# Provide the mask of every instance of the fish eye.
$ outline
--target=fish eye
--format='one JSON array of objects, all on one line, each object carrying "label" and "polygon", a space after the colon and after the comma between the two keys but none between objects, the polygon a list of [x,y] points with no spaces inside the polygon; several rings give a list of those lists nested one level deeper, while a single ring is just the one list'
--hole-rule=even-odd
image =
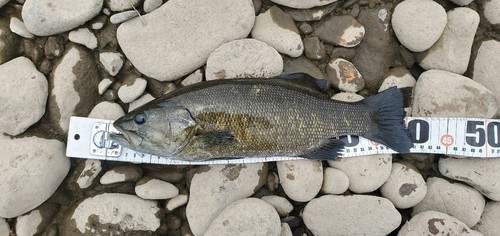
[{"label": "fish eye", "polygon": [[138,114],[136,114],[134,118],[134,123],[138,124],[139,125],[143,124],[143,122],[144,124],[146,120],[146,116],[144,114],[140,113]]}]

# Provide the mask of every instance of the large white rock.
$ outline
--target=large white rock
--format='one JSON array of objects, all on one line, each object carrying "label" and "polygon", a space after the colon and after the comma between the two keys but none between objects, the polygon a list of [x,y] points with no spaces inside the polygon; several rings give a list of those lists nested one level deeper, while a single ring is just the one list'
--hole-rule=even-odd
[{"label": "large white rock", "polygon": [[492,24],[500,24],[500,13],[499,15],[500,9],[500,0],[490,0],[488,1],[484,1],[483,4],[483,13],[486,19]]},{"label": "large white rock", "polygon": [[[497,55],[500,55],[500,42],[493,40],[483,41],[477,53],[477,56],[474,62],[473,76],[472,77],[473,79],[487,88],[495,94],[498,104],[500,104],[500,84],[497,79],[500,78],[500,57]],[[500,115],[500,108],[498,112],[497,110],[497,115]],[[499,16],[500,14],[500,5],[499,7]]]},{"label": "large white rock", "polygon": [[470,229],[469,227],[459,220],[447,214],[435,211],[425,211],[414,216],[407,222],[403,225],[398,234],[398,236],[417,236],[440,235],[453,235],[476,236],[480,236],[484,235],[476,231]]},{"label": "large white rock", "polygon": [[84,1],[62,0],[26,0],[22,8],[22,17],[28,30],[32,33],[39,36],[47,36],[56,34],[71,30],[91,19],[99,13],[103,4],[103,0],[88,0]]},{"label": "large white rock", "polygon": [[400,225],[402,218],[400,214],[388,199],[367,195],[352,195],[348,196],[326,195],[319,198],[311,200],[306,206],[303,211],[303,219],[306,226],[313,234],[318,236],[327,235],[387,235]]},{"label": "large white rock", "polygon": [[93,118],[115,120],[125,115],[125,113],[120,105],[116,103],[105,101],[98,103],[92,110],[88,116],[88,117]]},{"label": "large white rock", "polygon": [[405,0],[396,6],[392,15],[391,21],[394,32],[402,44],[411,51],[418,52],[424,51],[430,48],[439,38],[444,29],[447,22],[447,17],[445,9],[439,4],[431,0]]},{"label": "large white rock", "polygon": [[[140,72],[150,77],[163,81],[172,81],[190,73],[205,64],[210,53],[224,43],[237,39],[247,37],[253,25],[255,18],[254,8],[251,0],[210,0],[205,1],[189,0],[174,0],[167,2],[157,9],[148,14],[142,16],[142,20],[138,18],[133,19],[121,24],[117,32],[117,38],[121,48],[127,57]],[[143,19],[147,24],[142,24]]]},{"label": "large white rock", "polygon": [[498,220],[500,217],[500,202],[491,201],[486,204],[485,208],[480,220],[476,226],[474,228],[476,229],[485,235],[494,235],[498,234],[499,231],[500,233],[500,224],[498,224]]},{"label": "large white rock", "polygon": [[404,209],[412,207],[424,199],[427,193],[427,186],[425,180],[416,168],[416,167],[409,163],[393,163],[392,168],[391,175],[388,180],[384,183],[380,189],[382,196],[388,199],[398,208]]},{"label": "large white rock", "polygon": [[280,54],[272,47],[261,41],[253,39],[243,39],[232,41],[222,45],[212,52],[208,58],[205,73],[206,79],[209,80],[231,78],[246,78],[250,77],[255,78],[266,78],[278,75],[283,71],[283,60]]},{"label": "large white rock", "polygon": [[45,201],[53,194],[64,179],[70,168],[70,161],[65,155],[65,144],[57,140],[46,139],[34,137],[29,137],[18,139],[10,139],[2,136],[0,139],[0,150],[2,150],[2,156],[0,159],[0,184],[0,217],[9,218],[15,217],[23,214],[35,208]]},{"label": "large white rock", "polygon": [[336,0],[272,0],[272,2],[289,7],[293,8],[302,9],[308,9],[313,7],[326,5],[338,1]]},{"label": "large white rock", "polygon": [[17,135],[22,133],[41,118],[45,112],[45,108],[48,94],[48,84],[44,75],[38,71],[33,63],[27,57],[19,57],[0,65],[0,80],[2,84],[0,87],[0,110],[2,111],[0,114],[0,133],[6,133],[12,135]]},{"label": "large white rock", "polygon": [[437,70],[430,70],[421,74],[416,84],[414,91],[414,97],[412,111],[412,116],[439,116],[462,117],[473,117],[492,118],[497,112],[498,107],[495,95],[482,85],[466,77],[445,71]]},{"label": "large white rock", "polygon": [[225,208],[211,223],[204,235],[207,236],[222,236],[245,235],[279,235],[281,232],[281,224],[279,216],[272,206],[268,204],[264,201],[256,198],[247,198],[235,202]]},{"label": "large white rock", "polygon": [[460,7],[449,11],[447,14],[448,21],[444,30],[437,42],[429,49],[422,53],[419,64],[426,70],[435,69],[443,70],[459,74],[463,74],[467,69],[471,53],[471,50],[474,38],[479,22],[479,14],[470,8]]},{"label": "large white rock", "polygon": [[220,165],[211,165],[199,167],[191,182],[189,201],[186,210],[187,219],[192,232],[196,235],[203,235],[209,227],[210,223],[225,207],[238,200],[249,197],[256,191],[263,186],[267,178],[268,166],[264,163],[256,164]]},{"label": "large white rock", "polygon": [[292,200],[300,202],[306,202],[311,200],[318,194],[321,189],[323,181],[323,171],[322,162],[317,160],[295,160],[293,161],[283,161],[277,162],[278,175],[285,194]]}]

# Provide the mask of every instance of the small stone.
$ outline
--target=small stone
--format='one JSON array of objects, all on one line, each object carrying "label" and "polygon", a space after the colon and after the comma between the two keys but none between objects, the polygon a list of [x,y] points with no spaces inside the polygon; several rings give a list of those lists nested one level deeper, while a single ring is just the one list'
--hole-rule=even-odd
[{"label": "small stone", "polygon": [[278,174],[275,173],[277,172],[271,172],[268,174],[268,178],[266,184],[266,185],[269,191],[273,192],[274,191],[279,187],[279,178]]},{"label": "small stone", "polygon": [[110,120],[116,120],[121,117],[125,115],[125,114],[122,108],[119,104],[111,102],[105,101],[103,101],[96,105],[93,109],[88,116],[90,118],[94,118]]},{"label": "small stone", "polygon": [[104,23],[102,22],[96,22],[91,24],[91,28],[94,30],[99,30],[103,28],[104,27]]},{"label": "small stone", "polygon": [[0,235],[9,235],[10,233],[10,228],[9,224],[4,220],[6,219],[0,218]]},{"label": "small stone", "polygon": [[144,92],[146,88],[147,84],[147,82],[145,79],[138,77],[133,78],[135,79],[131,79],[131,81],[127,81],[122,85],[118,91],[118,98],[125,103],[129,103],[135,100],[141,96]]},{"label": "small stone", "polygon": [[135,182],[139,180],[142,176],[143,172],[141,168],[139,166],[135,165],[120,165],[122,166],[117,166],[112,168],[112,169],[107,171],[100,179],[100,183],[104,185],[107,184],[111,184],[125,182]]},{"label": "small stone", "polygon": [[302,202],[307,202],[314,198],[320,191],[323,181],[323,170],[321,161],[313,160],[297,160],[293,161],[283,161],[277,162],[277,167],[280,180],[284,191],[289,198],[295,201]]},{"label": "small stone", "polygon": [[447,23],[447,17],[445,9],[439,4],[431,0],[405,0],[397,5],[394,10],[391,21],[394,32],[401,43],[410,50],[416,52],[421,52],[430,48],[440,37]]},{"label": "small stone", "polygon": [[345,47],[354,47],[358,45],[362,40],[365,34],[365,29],[355,18],[350,15],[345,15],[341,16],[332,16],[327,20],[315,27],[315,32],[314,30],[313,35],[318,36],[322,40],[329,43]]},{"label": "small stone", "polygon": [[489,22],[491,24],[495,25],[500,24],[500,14],[497,13],[500,11],[500,0],[491,0],[489,1],[484,1],[483,4],[483,13],[485,17]]},{"label": "small stone", "polygon": [[119,24],[123,22],[127,21],[136,17],[139,16],[138,12],[137,12],[133,10],[128,10],[130,11],[126,11],[114,14],[110,17],[110,22],[113,24]]},{"label": "small stone", "polygon": [[102,169],[101,162],[100,160],[98,160],[88,159],[84,161],[84,167],[81,172],[81,173],[76,181],[77,184],[80,189],[86,189],[91,186],[94,182],[95,178],[99,175]]},{"label": "small stone", "polygon": [[380,154],[378,155],[371,155],[348,158],[344,158],[328,161],[329,165],[342,171],[349,177],[349,190],[350,190],[356,193],[366,193],[374,191],[384,184],[386,182],[390,175],[392,167],[392,156],[389,154]]},{"label": "small stone", "polygon": [[426,211],[418,214],[414,216],[407,222],[403,225],[398,234],[400,236],[416,236],[420,235],[424,236],[431,235],[463,235],[478,236],[482,236],[482,234],[476,231],[472,230],[466,225],[462,222],[456,218],[441,212],[433,211]]},{"label": "small stone", "polygon": [[293,210],[293,206],[286,198],[274,195],[268,195],[270,196],[265,196],[261,197],[261,200],[265,201],[265,202],[274,207],[277,212],[280,216],[286,216]]},{"label": "small stone", "polygon": [[242,39],[238,40],[232,41],[222,45],[213,51],[208,58],[205,73],[207,80],[223,79],[230,78],[267,78],[279,75],[283,70],[283,61],[281,55],[272,47],[263,42],[253,39]]},{"label": "small stone", "polygon": [[426,211],[437,211],[445,213],[458,219],[470,227],[474,226],[479,221],[485,205],[485,199],[478,191],[466,185],[459,183],[451,183],[444,179],[435,177],[427,178],[427,193],[424,199],[419,203],[413,207],[412,215],[414,215]]},{"label": "small stone", "polygon": [[143,8],[144,12],[149,13],[158,8],[163,4],[163,1],[161,0],[145,0],[143,4]]},{"label": "small stone", "polygon": [[387,235],[394,230],[400,225],[402,218],[400,214],[388,199],[367,195],[353,195],[347,196],[325,195],[321,197],[311,200],[305,207],[303,211],[303,217],[304,223],[313,235]]},{"label": "small stone", "polygon": [[423,200],[427,192],[427,186],[425,180],[416,168],[411,163],[393,163],[391,174],[388,180],[381,186],[380,191],[383,197],[387,198],[394,204],[396,208],[403,209],[409,208],[414,206]]},{"label": "small stone", "polygon": [[315,60],[319,60],[323,59],[326,55],[325,45],[320,41],[318,37],[305,37],[303,41],[304,45],[304,49],[305,55],[308,59]]},{"label": "small stone", "polygon": [[308,59],[302,56],[301,57],[295,58],[285,58],[284,61],[284,69],[283,73],[291,73],[302,72],[308,74],[313,77],[317,79],[325,79],[325,77],[319,68],[312,62]]},{"label": "small stone", "polygon": [[34,36],[33,34],[26,29],[26,27],[22,21],[15,17],[12,17],[10,23],[10,28],[12,32],[17,34],[25,38],[33,38]]},{"label": "small stone", "polygon": [[398,88],[402,88],[415,87],[416,81],[416,80],[412,75],[406,68],[402,67],[398,67],[390,70],[385,76],[385,78],[383,82],[378,91],[380,92],[392,87],[396,86]]},{"label": "small stone", "polygon": [[105,3],[108,8],[112,11],[118,12],[121,11],[132,9],[133,7],[137,7],[141,2],[141,0],[105,0]]},{"label": "small stone", "polygon": [[[500,57],[497,56],[500,55],[500,42],[493,40],[489,40],[481,43],[481,45],[477,53],[477,56],[474,62],[473,77],[472,75],[473,80],[481,84],[487,88],[496,96],[496,100],[500,103],[500,83],[498,83],[498,78],[500,78]],[[497,116],[500,116],[500,108],[497,112]],[[499,8],[500,11],[500,5]]]},{"label": "small stone", "polygon": [[129,102],[129,107],[128,112],[130,112],[139,107],[153,100],[155,98],[148,93],[147,93],[145,94],[136,100],[130,103]]},{"label": "small stone", "polygon": [[500,202],[491,201],[486,204],[485,208],[480,220],[476,226],[473,227],[485,235],[494,235],[500,232],[500,225],[498,224],[498,220],[500,216]]},{"label": "small stone", "polygon": [[104,94],[104,93],[109,87],[113,82],[112,80],[108,78],[104,78],[103,81],[102,79],[98,86],[98,91],[100,95]]},{"label": "small stone", "polygon": [[418,56],[420,66],[427,70],[434,69],[444,70],[458,74],[462,74],[467,70],[473,42],[479,22],[479,14],[470,8],[460,7],[449,11],[447,14],[447,23],[445,28],[438,41],[429,49]]},{"label": "small stone", "polygon": [[307,9],[318,6],[323,6],[338,1],[336,0],[272,0],[272,2],[285,6],[293,8],[302,9]]},{"label": "small stone", "polygon": [[216,236],[250,235],[279,235],[281,231],[281,224],[280,219],[273,207],[266,203],[266,202],[256,198],[247,198],[235,202],[227,206],[211,223],[204,235],[209,236],[218,235]]},{"label": "small stone", "polygon": [[79,28],[81,29],[71,31],[68,37],[70,41],[76,43],[81,44],[85,46],[90,49],[94,49],[97,48],[98,42],[97,44],[97,39],[93,33],[87,28]]},{"label": "small stone", "polygon": [[181,85],[186,86],[201,82],[203,79],[203,74],[199,68],[198,70],[197,70],[188,76],[183,80],[182,79]]},{"label": "small stone", "polygon": [[167,211],[171,212],[179,207],[183,206],[183,205],[187,204],[188,200],[188,195],[184,194],[180,194],[172,198],[167,202],[165,207]]},{"label": "small stone", "polygon": [[161,180],[155,179],[148,177],[144,177],[138,181],[135,187],[135,194],[143,199],[157,200],[164,199],[169,199],[175,197],[179,195],[179,191],[177,187],[170,183]]},{"label": "small stone", "polygon": [[341,170],[334,168],[328,167],[324,169],[324,177],[323,184],[321,190],[323,193],[328,194],[341,194],[348,190],[349,184],[349,179],[347,175],[343,172]]},{"label": "small stone", "polygon": [[365,84],[363,78],[359,72],[352,63],[346,60],[339,58],[335,58],[330,61],[327,67],[327,78],[330,84],[342,91],[355,93],[364,89]]},{"label": "small stone", "polygon": [[177,85],[174,84],[176,83],[169,82],[167,83],[165,83],[163,88],[162,90],[162,94],[167,94],[176,90],[177,89]]},{"label": "small stone", "polygon": [[114,76],[119,72],[122,67],[124,62],[123,57],[120,53],[116,52],[104,52],[99,54],[99,60],[104,67],[107,72],[112,76]]},{"label": "small stone", "polygon": [[43,58],[44,53],[42,45],[36,41],[32,40],[23,40],[21,45],[22,51],[24,51],[25,56],[31,60],[34,64],[39,65]]},{"label": "small stone", "polygon": [[45,228],[50,224],[58,210],[59,210],[57,205],[49,203],[44,203],[44,204],[32,211],[27,214],[20,216],[16,218],[16,223],[15,227],[16,235],[22,236],[25,235],[42,235]]},{"label": "small stone", "polygon": [[339,101],[348,102],[356,102],[360,101],[364,99],[364,97],[360,95],[355,93],[345,92],[341,92],[332,96],[331,99]]},{"label": "small stone", "polygon": [[251,33],[252,37],[253,38],[264,42],[275,48],[279,52],[294,57],[298,57],[302,54],[304,47],[298,30],[292,18],[289,14],[284,12],[276,6],[274,6],[264,13],[260,14],[256,17],[255,23]]},{"label": "small stone", "polygon": [[50,36],[45,43],[44,48],[45,56],[50,59],[52,59],[60,57],[64,52],[64,41],[61,37],[57,36]]},{"label": "small stone", "polygon": [[300,24],[299,27],[300,32],[302,32],[304,34],[309,34],[313,32],[314,30],[312,26],[308,23],[306,22],[304,22]]}]

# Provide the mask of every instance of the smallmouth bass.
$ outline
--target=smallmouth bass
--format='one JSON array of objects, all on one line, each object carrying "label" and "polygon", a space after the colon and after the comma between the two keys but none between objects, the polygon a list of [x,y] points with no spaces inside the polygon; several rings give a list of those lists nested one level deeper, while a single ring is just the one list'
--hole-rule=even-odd
[{"label": "smallmouth bass", "polygon": [[[343,143],[335,137],[346,135],[358,135],[383,144],[401,153],[407,152],[414,145],[404,124],[403,95],[400,90],[394,87],[355,103],[349,103],[332,100],[324,94],[308,86],[297,85],[296,81],[315,80],[304,74],[293,74],[289,76],[276,77],[269,79],[239,79],[219,80],[203,82],[184,87],[162,96],[134,110],[113,123],[122,134],[112,134],[111,138],[122,145],[137,151],[180,160],[204,160],[222,158],[235,158],[271,156],[297,156],[320,160],[332,160],[338,157],[343,147]],[[282,77],[296,78],[287,80]]]}]

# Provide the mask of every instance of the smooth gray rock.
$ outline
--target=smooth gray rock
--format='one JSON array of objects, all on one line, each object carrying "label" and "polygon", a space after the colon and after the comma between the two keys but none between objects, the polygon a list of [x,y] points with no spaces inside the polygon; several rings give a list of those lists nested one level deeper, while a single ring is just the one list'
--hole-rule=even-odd
[{"label": "smooth gray rock", "polygon": [[500,24],[500,13],[499,15],[500,7],[500,0],[490,0],[488,1],[484,1],[483,4],[483,13],[485,17],[489,22],[491,24],[497,25]]},{"label": "smooth gray rock", "polygon": [[128,10],[130,11],[126,11],[114,14],[110,17],[110,22],[113,24],[119,24],[121,23],[137,17],[138,15],[139,17],[139,13],[133,10]]},{"label": "smooth gray rock", "polygon": [[11,31],[25,38],[33,38],[34,36],[33,34],[26,29],[26,27],[22,21],[15,17],[11,17],[10,23],[10,27]]},{"label": "smooth gray rock", "polygon": [[170,183],[161,180],[148,177],[144,177],[144,178],[138,181],[135,187],[135,193],[143,199],[148,199],[152,200],[159,199],[168,199],[176,197],[179,193],[179,189],[174,185]]},{"label": "smooth gray rock", "polygon": [[[500,55],[500,42],[493,40],[489,40],[481,43],[481,45],[477,53],[477,56],[474,62],[473,73],[472,77],[474,81],[476,81],[484,86],[490,90],[495,96],[498,104],[500,105],[500,83],[498,83],[498,78],[500,78],[500,57],[497,55]],[[497,116],[500,116],[500,108],[497,112]]]}]

